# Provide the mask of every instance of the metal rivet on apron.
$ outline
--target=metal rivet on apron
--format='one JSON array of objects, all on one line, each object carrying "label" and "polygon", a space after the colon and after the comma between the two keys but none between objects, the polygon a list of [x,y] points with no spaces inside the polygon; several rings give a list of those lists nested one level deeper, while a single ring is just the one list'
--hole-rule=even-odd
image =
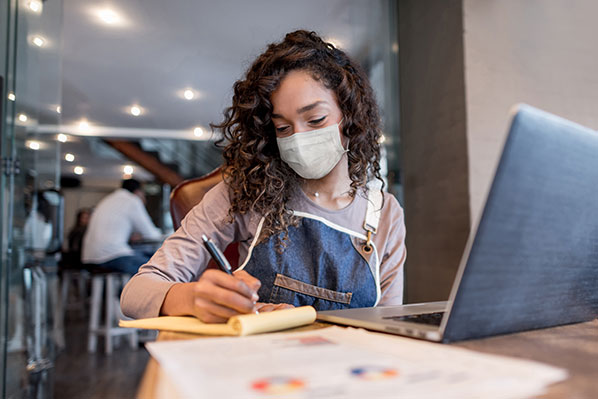
[{"label": "metal rivet on apron", "polygon": [[372,248],[371,241],[372,231],[367,230],[367,240],[363,247],[363,249],[364,253],[369,254],[373,251],[373,246]]}]

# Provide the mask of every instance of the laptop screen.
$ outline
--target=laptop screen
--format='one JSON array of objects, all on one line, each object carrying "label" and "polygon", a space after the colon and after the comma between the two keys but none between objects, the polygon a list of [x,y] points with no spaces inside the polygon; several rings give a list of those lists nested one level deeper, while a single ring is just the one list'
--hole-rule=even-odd
[{"label": "laptop screen", "polygon": [[462,264],[458,291],[453,293],[452,304],[443,339],[450,341],[532,329],[589,320],[598,316],[598,133],[528,106],[521,106],[515,116],[476,232],[464,256],[465,269]]}]

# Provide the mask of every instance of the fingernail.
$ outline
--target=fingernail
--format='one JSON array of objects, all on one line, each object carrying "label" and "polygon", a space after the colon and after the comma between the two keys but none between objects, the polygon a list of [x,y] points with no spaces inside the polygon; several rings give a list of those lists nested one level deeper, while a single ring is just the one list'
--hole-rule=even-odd
[{"label": "fingernail", "polygon": [[252,298],[252,299],[254,303],[258,301],[259,297],[260,296],[256,293],[253,293]]}]

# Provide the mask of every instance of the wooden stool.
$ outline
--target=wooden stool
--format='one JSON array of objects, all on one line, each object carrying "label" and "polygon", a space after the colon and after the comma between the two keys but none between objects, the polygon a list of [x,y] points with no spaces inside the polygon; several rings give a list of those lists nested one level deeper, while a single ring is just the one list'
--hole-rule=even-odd
[{"label": "wooden stool", "polygon": [[[122,335],[129,335],[131,348],[137,348],[138,342],[136,329],[124,328],[117,327],[118,320],[122,315],[119,302],[118,293],[119,288],[125,285],[131,276],[128,274],[100,268],[96,266],[90,268],[92,279],[90,314],[88,337],[88,353],[96,353],[98,335],[103,335],[105,339],[105,354],[111,354],[113,350],[113,342],[112,338]],[[105,285],[104,324],[100,326],[100,311],[102,307],[102,294],[104,290]]]}]

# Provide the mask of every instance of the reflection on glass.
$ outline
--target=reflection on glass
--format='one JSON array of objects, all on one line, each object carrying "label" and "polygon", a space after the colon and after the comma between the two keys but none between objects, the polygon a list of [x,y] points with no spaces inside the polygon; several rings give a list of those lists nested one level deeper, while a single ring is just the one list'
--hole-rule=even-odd
[{"label": "reflection on glass", "polygon": [[8,290],[1,298],[8,297],[8,303],[2,303],[1,330],[7,353],[2,353],[2,389],[6,397],[26,397],[49,398],[53,395],[50,377],[56,348],[64,345],[57,317],[58,306],[57,253],[62,241],[62,199],[59,193],[60,143],[55,138],[37,132],[39,124],[60,124],[60,114],[56,112],[56,106],[61,103],[61,32],[62,4],[60,0],[44,3],[38,0],[4,2],[0,13],[0,76],[6,79],[2,94],[3,112],[1,146],[3,159],[7,159],[11,167],[2,178],[2,287]]}]

